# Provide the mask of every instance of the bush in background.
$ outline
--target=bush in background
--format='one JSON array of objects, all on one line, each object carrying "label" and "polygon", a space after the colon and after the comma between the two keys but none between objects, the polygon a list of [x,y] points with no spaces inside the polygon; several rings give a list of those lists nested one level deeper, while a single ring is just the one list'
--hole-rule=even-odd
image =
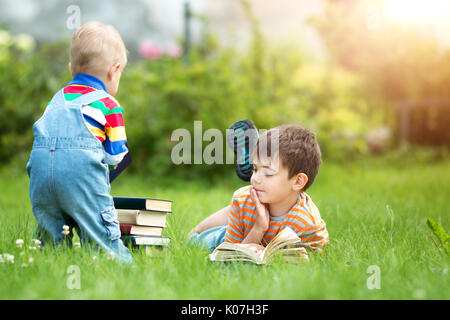
[{"label": "bush in background", "polygon": [[[287,47],[269,47],[255,29],[254,39],[246,52],[238,52],[229,48],[219,48],[214,37],[207,36],[201,44],[193,48],[186,59],[166,56],[129,62],[122,78],[117,98],[124,107],[128,141],[135,162],[130,170],[154,176],[161,175],[180,175],[187,178],[200,175],[211,177],[230,171],[231,165],[195,165],[175,166],[170,158],[172,148],[179,142],[171,142],[172,131],[181,128],[187,129],[193,134],[194,121],[201,120],[203,129],[217,128],[223,132],[235,121],[243,118],[252,119],[259,129],[268,129],[285,123],[297,123],[315,132],[320,142],[324,158],[329,160],[348,161],[356,155],[367,153],[366,137],[369,130],[383,123],[383,115],[377,108],[376,100],[366,97],[360,76],[344,69],[333,63],[319,64],[307,59],[297,50]],[[54,93],[70,81],[70,75],[67,69],[68,57],[68,43],[41,44],[23,51],[6,31],[1,31],[5,39],[8,34],[10,40],[0,44],[0,162],[7,163],[18,153],[20,165],[27,159],[32,143],[32,125],[42,114],[46,105]],[[206,141],[203,147],[212,142]]]},{"label": "bush in background", "polygon": [[5,30],[0,30],[0,163],[8,162],[13,156],[30,150],[32,142],[32,125],[40,116],[51,98],[67,77],[67,71],[62,69],[62,64],[67,67],[67,47],[64,43],[42,44],[35,50],[34,40],[28,35],[13,36]]}]

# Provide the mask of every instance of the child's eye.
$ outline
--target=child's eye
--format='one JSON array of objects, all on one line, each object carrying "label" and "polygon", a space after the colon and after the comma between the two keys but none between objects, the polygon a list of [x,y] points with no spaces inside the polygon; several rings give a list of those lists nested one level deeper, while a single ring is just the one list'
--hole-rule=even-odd
[{"label": "child's eye", "polygon": [[[269,177],[273,176],[273,174],[271,173],[265,172],[264,170],[262,171],[264,176]],[[255,174],[258,170],[256,167],[253,167],[253,171]]]}]

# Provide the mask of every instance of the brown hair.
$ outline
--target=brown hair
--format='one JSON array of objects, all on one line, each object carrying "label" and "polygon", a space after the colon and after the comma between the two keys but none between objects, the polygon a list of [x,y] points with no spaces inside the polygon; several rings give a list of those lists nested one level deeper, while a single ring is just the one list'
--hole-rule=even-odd
[{"label": "brown hair", "polygon": [[[271,157],[279,155],[282,165],[288,169],[288,175],[289,179],[299,173],[305,173],[308,177],[308,181],[303,190],[307,189],[312,185],[317,174],[321,163],[321,153],[319,145],[314,134],[298,125],[283,125],[269,130],[262,134],[258,140],[255,147],[253,156],[266,156]],[[265,149],[268,152],[264,153]],[[278,148],[276,145],[278,141]]]}]

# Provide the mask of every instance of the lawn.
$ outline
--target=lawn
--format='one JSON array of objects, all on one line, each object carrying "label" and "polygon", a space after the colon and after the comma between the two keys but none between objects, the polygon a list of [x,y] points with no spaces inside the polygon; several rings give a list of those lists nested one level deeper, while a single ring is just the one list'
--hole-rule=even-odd
[{"label": "lawn", "polygon": [[[160,182],[136,175],[123,175],[112,186],[112,195],[135,196],[147,196],[174,200],[174,212],[168,217],[169,225],[164,234],[172,237],[172,245],[158,258],[147,257],[141,249],[133,252],[134,262],[131,266],[108,260],[105,255],[91,247],[76,249],[59,248],[35,250],[29,248],[36,223],[32,214],[28,196],[28,178],[22,170],[4,168],[0,174],[0,254],[8,253],[14,256],[14,264],[0,263],[0,299],[450,299],[449,259],[441,255],[429,237],[425,219],[430,216],[449,230],[450,180],[450,165],[447,161],[430,164],[410,163],[397,163],[369,160],[343,165],[324,163],[313,187],[308,191],[320,210],[330,235],[330,244],[322,255],[312,256],[309,264],[301,266],[279,262],[269,266],[259,266],[247,264],[215,264],[208,261],[206,251],[187,245],[187,232],[209,214],[229,203],[233,191],[243,185],[234,175],[213,184],[196,181],[169,180]],[[71,289],[73,266],[79,271],[80,289]],[[375,274],[379,270],[379,289],[369,289]],[[17,248],[15,242],[17,238],[25,239],[24,249]],[[31,256],[34,260],[33,265],[27,262]]]}]

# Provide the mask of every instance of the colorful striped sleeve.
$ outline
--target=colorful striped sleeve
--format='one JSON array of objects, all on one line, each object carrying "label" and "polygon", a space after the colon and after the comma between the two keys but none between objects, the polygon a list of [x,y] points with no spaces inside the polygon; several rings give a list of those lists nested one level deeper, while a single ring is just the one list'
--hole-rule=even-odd
[{"label": "colorful striped sleeve", "polygon": [[[124,123],[123,109],[113,97],[107,97],[91,104],[90,107],[101,111],[103,116],[102,118],[98,112],[98,119],[95,120],[99,123],[104,123],[104,139],[103,143],[105,152],[105,163],[112,165],[116,165],[121,162],[128,151],[128,149],[126,145],[127,141]],[[97,136],[100,140],[103,137]]]},{"label": "colorful striped sleeve", "polygon": [[[105,155],[104,162],[110,166],[110,169],[114,169],[123,159],[124,156],[128,153],[126,133],[124,124],[123,109],[116,99],[111,96],[106,98],[96,101],[87,106],[83,106],[82,111],[86,125],[92,134],[103,143]],[[64,90],[64,96],[66,101],[71,101],[83,95],[96,90],[91,87],[83,85],[68,85]]]}]

